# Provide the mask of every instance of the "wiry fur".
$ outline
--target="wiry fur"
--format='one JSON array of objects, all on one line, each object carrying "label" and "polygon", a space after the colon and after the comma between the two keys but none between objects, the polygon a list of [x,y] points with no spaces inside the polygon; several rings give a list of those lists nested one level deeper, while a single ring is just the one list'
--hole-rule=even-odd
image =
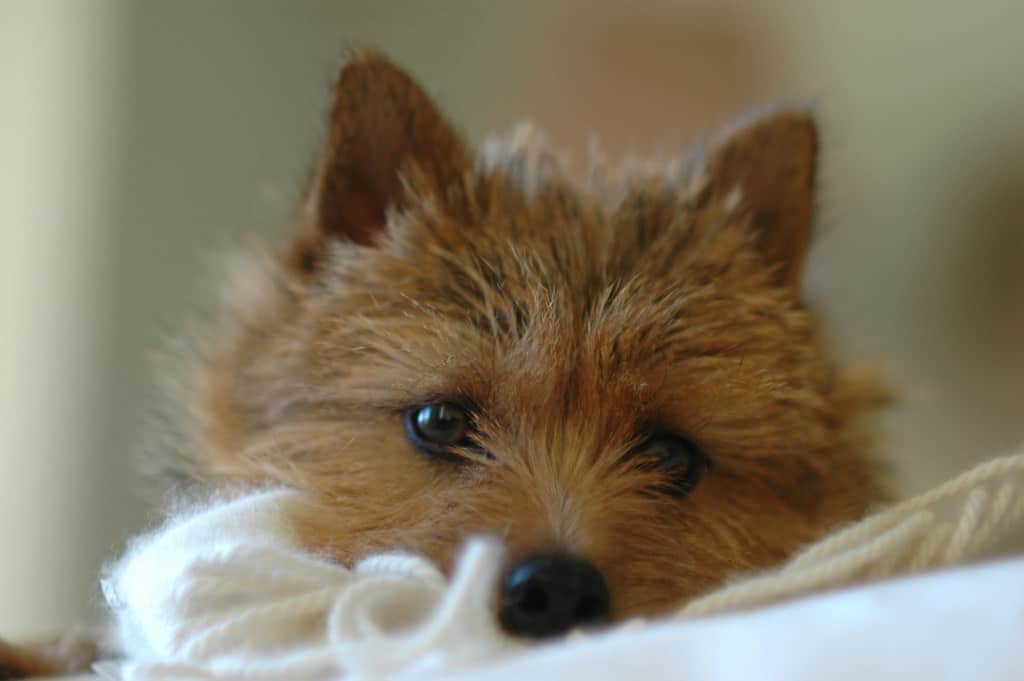
[{"label": "wiry fur", "polygon": [[[584,186],[569,180],[547,149],[534,144],[486,145],[484,157],[461,166],[461,148],[445,182],[416,162],[404,167],[402,198],[388,209],[386,227],[370,245],[316,237],[315,215],[306,214],[303,248],[318,247],[315,269],[293,253],[251,261],[227,302],[225,327],[197,357],[190,433],[178,469],[209,485],[273,482],[309,490],[318,504],[299,521],[308,546],[346,562],[367,551],[398,548],[420,551],[448,565],[456,546],[470,533],[490,532],[506,539],[512,556],[553,548],[584,555],[602,570],[610,586],[615,616],[661,611],[742,571],[771,565],[833,525],[859,516],[880,495],[861,416],[883,396],[874,382],[840,371],[823,346],[816,319],[759,248],[754,226],[737,193],[710,192],[701,162],[668,164],[669,172],[595,172]],[[478,413],[478,443],[491,458],[465,451],[466,465],[429,458],[409,444],[402,428],[401,410],[443,399],[472,404]],[[697,488],[682,500],[655,493],[659,474],[633,464],[625,455],[644,433],[663,429],[688,436],[708,454],[710,466]]]},{"label": "wiry fur", "polygon": [[[216,331],[195,342],[186,370],[175,369],[176,438],[168,468],[177,476],[214,489],[284,483],[310,492],[309,511],[294,519],[308,548],[348,562],[369,551],[398,548],[421,552],[448,566],[458,545],[471,533],[495,533],[507,541],[510,559],[550,549],[583,555],[601,570],[611,593],[613,618],[660,612],[741,572],[772,565],[836,524],[857,518],[882,495],[863,417],[886,397],[872,376],[840,370],[825,347],[817,321],[798,293],[810,232],[816,135],[807,115],[783,111],[731,128],[695,154],[659,161],[592,166],[586,182],[573,182],[540,137],[521,131],[474,156],[409,77],[380,57],[355,54],[339,75],[323,154],[291,248],[237,259],[233,264]],[[431,458],[408,443],[400,415],[407,408],[451,399],[473,407],[476,417],[475,448],[456,452],[465,462]],[[659,493],[665,479],[627,454],[646,434],[665,431],[688,437],[708,456],[708,467],[696,488],[682,499]],[[82,670],[92,659],[75,651],[17,648],[0,642],[0,676]]]}]

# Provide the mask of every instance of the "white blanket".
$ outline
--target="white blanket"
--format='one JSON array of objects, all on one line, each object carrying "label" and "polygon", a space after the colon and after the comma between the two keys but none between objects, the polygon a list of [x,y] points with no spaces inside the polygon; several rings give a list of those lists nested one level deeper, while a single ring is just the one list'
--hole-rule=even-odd
[{"label": "white blanket", "polygon": [[173,679],[486,679],[744,679],[949,678],[1024,680],[1024,559],[847,590],[757,611],[757,606],[873,578],[934,568],[964,560],[1008,523],[1019,522],[1024,504],[1020,491],[1024,453],[987,463],[939,488],[843,530],[804,551],[782,568],[726,587],[688,605],[672,621],[627,623],[608,631],[530,649],[504,635],[495,624],[491,601],[502,549],[492,541],[474,540],[464,550],[450,583],[423,558],[397,554],[375,555],[348,569],[304,552],[287,520],[292,510],[306,502],[301,493],[285,490],[263,491],[187,511],[133,544],[104,581],[104,591],[115,618],[126,659],[99,667],[105,677],[127,681],[163,681]]},{"label": "white blanket", "polygon": [[545,647],[483,668],[450,675],[411,674],[401,677],[455,681],[553,681],[573,678],[589,681],[633,680],[772,681],[943,681],[1021,681],[1024,677],[1024,558],[995,564],[905,579],[804,600],[751,613],[728,615],[687,622],[656,623],[614,631],[586,640]]}]

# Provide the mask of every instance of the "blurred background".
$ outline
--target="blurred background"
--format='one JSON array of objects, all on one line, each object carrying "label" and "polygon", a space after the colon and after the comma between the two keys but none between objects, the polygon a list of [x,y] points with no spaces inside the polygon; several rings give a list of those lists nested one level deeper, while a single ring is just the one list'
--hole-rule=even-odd
[{"label": "blurred background", "polygon": [[410,69],[473,140],[529,117],[580,159],[594,134],[610,153],[675,147],[751,105],[782,98],[814,102],[824,130],[820,231],[809,280],[809,296],[835,325],[837,343],[850,358],[883,358],[904,396],[887,420],[889,456],[902,492],[909,495],[1024,440],[1024,83],[1024,4],[1016,0],[947,0],[599,2],[319,2],[299,0],[0,0],[0,504],[0,635],[21,636],[60,629],[98,613],[97,570],[153,518],[134,464],[147,441],[145,415],[157,399],[150,356],[208,296],[213,260],[245,234],[276,234],[286,228],[317,146],[330,83],[346,44],[379,47]]}]

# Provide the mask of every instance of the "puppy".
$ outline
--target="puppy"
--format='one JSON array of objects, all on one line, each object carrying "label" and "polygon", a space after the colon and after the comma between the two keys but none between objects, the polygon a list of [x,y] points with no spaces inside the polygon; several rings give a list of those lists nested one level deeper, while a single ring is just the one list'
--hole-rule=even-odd
[{"label": "puppy", "polygon": [[356,53],[344,64],[336,83],[325,142],[295,236],[279,255],[252,259],[237,277],[218,329],[194,353],[191,388],[178,399],[184,432],[171,468],[203,486],[284,485],[306,490],[316,509],[294,520],[307,547],[345,564],[373,551],[401,549],[424,554],[447,568],[467,535],[488,532],[507,543],[507,566],[497,597],[501,625],[515,635],[541,638],[595,623],[668,611],[737,573],[772,566],[834,525],[860,517],[882,495],[865,417],[885,396],[876,383],[840,369],[824,344],[818,321],[801,299],[801,277],[811,237],[818,138],[813,120],[804,110],[775,110],[733,125],[686,159],[593,170],[586,180],[575,179],[538,143],[492,143],[476,153],[408,76],[379,55]]}]

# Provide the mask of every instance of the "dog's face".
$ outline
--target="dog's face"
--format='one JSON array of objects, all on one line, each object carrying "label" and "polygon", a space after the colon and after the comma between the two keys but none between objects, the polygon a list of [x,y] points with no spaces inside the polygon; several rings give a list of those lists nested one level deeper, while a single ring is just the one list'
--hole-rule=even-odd
[{"label": "dog's face", "polygon": [[[232,300],[231,329],[205,349],[191,406],[197,418],[187,472],[212,484],[273,481],[308,490],[315,502],[297,522],[307,546],[347,562],[369,551],[398,548],[421,552],[448,566],[466,536],[487,532],[507,541],[509,566],[504,596],[545,569],[551,583],[524,595],[535,615],[573,579],[591,584],[570,624],[604,614],[608,596],[612,618],[662,611],[721,582],[727,575],[775,563],[835,523],[859,516],[878,495],[873,467],[857,420],[879,395],[871,383],[839,373],[822,348],[814,318],[800,302],[799,281],[810,229],[816,136],[813,122],[802,113],[776,112],[724,135],[693,163],[613,181],[597,177],[585,186],[568,181],[544,152],[491,149],[476,159],[410,79],[382,59],[361,55],[348,62],[339,79],[326,144],[294,251],[247,277]],[[505,626],[524,633],[549,633],[566,628],[516,624],[513,612]]]}]

